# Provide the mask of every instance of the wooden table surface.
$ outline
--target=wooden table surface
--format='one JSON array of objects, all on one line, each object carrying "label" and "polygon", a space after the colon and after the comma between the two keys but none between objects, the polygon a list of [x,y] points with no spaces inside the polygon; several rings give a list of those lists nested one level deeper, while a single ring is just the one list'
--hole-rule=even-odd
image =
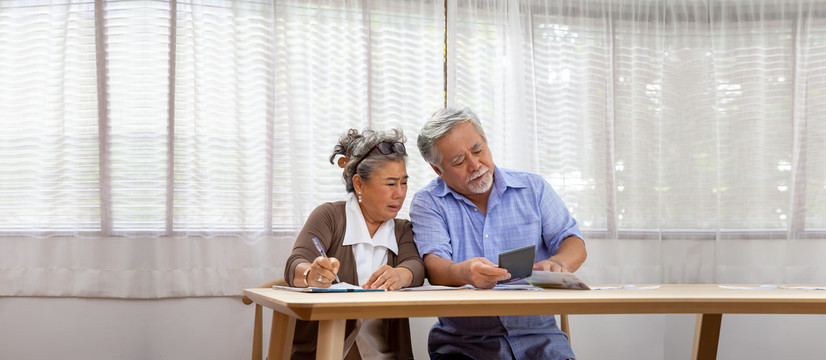
[{"label": "wooden table surface", "polygon": [[714,284],[666,284],[650,290],[629,290],[621,289],[599,290],[549,290],[537,291],[521,290],[503,291],[481,290],[407,291],[352,293],[304,293],[260,288],[244,290],[245,294],[261,305],[303,320],[320,320],[350,318],[368,318],[385,317],[392,314],[402,314],[408,317],[457,316],[557,314],[618,314],[673,313],[788,314],[826,314],[826,291],[790,289],[752,290],[726,289]]},{"label": "wooden table surface", "polygon": [[[245,289],[244,293],[258,304],[273,309],[279,322],[292,321],[296,318],[304,320],[321,320],[319,331],[319,358],[336,358],[335,354],[341,352],[337,337],[343,339],[344,320],[362,318],[512,315],[561,314],[637,314],[692,313],[698,314],[694,348],[694,359],[715,359],[722,314],[826,314],[826,291],[781,288],[765,290],[750,290],[722,288],[716,284],[663,284],[654,289],[564,290],[512,290],[502,291],[465,289],[459,290],[344,293],[307,293],[261,288]],[[280,354],[272,348],[274,339],[282,347],[291,345],[291,327],[277,329],[274,321],[270,347],[271,360]],[[322,339],[334,342],[331,348],[322,343]],[[289,338],[275,339],[284,335]]]}]

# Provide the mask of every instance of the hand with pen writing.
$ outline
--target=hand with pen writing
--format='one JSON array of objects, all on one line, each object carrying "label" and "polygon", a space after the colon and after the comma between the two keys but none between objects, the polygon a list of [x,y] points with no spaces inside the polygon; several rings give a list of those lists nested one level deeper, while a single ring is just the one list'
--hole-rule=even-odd
[{"label": "hand with pen writing", "polygon": [[297,274],[305,274],[303,278],[307,287],[312,287],[327,288],[337,279],[336,275],[340,268],[340,261],[335,258],[328,258],[323,256],[319,256],[314,259],[312,263],[303,263],[298,265],[296,271]]},{"label": "hand with pen writing", "polygon": [[410,285],[413,279],[413,274],[409,269],[402,267],[394,268],[386,264],[384,264],[377,269],[371,276],[366,283],[361,285],[362,288],[367,289],[376,289],[397,290]]}]

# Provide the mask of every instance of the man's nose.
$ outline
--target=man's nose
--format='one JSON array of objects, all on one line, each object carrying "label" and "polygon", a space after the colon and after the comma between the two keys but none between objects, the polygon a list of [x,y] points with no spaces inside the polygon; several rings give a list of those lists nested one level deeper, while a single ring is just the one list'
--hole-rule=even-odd
[{"label": "man's nose", "polygon": [[481,167],[481,163],[477,157],[473,156],[469,156],[467,159],[468,166],[471,171],[475,171],[479,169]]}]

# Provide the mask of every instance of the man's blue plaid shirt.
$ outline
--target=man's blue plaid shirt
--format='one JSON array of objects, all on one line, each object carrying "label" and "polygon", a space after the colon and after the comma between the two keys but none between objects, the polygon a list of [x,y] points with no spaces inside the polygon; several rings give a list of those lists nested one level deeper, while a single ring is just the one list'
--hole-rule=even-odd
[{"label": "man's blue plaid shirt", "polygon": [[[469,199],[451,189],[438,177],[415,194],[411,204],[410,213],[416,244],[421,255],[434,254],[458,263],[473,257],[485,257],[496,264],[500,252],[536,243],[536,262],[554,255],[563,239],[572,236],[583,238],[577,224],[562,201],[549,184],[540,175],[494,167],[494,186],[489,197],[486,217]],[[534,355],[538,358],[574,358],[566,338],[557,327],[553,315],[543,316],[458,317],[440,318],[430,335],[430,352],[448,353],[457,352],[476,358],[526,358]]]}]

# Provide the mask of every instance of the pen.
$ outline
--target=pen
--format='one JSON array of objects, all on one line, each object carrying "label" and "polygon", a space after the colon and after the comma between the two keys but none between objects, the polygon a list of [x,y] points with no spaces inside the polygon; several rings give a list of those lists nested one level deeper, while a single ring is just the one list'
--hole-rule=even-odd
[{"label": "pen", "polygon": [[[319,241],[318,241],[317,237],[313,237],[312,239],[315,246],[324,258],[325,258],[329,259],[325,252],[321,246]],[[334,274],[336,282],[340,283],[339,276],[338,278],[337,274]]]}]

